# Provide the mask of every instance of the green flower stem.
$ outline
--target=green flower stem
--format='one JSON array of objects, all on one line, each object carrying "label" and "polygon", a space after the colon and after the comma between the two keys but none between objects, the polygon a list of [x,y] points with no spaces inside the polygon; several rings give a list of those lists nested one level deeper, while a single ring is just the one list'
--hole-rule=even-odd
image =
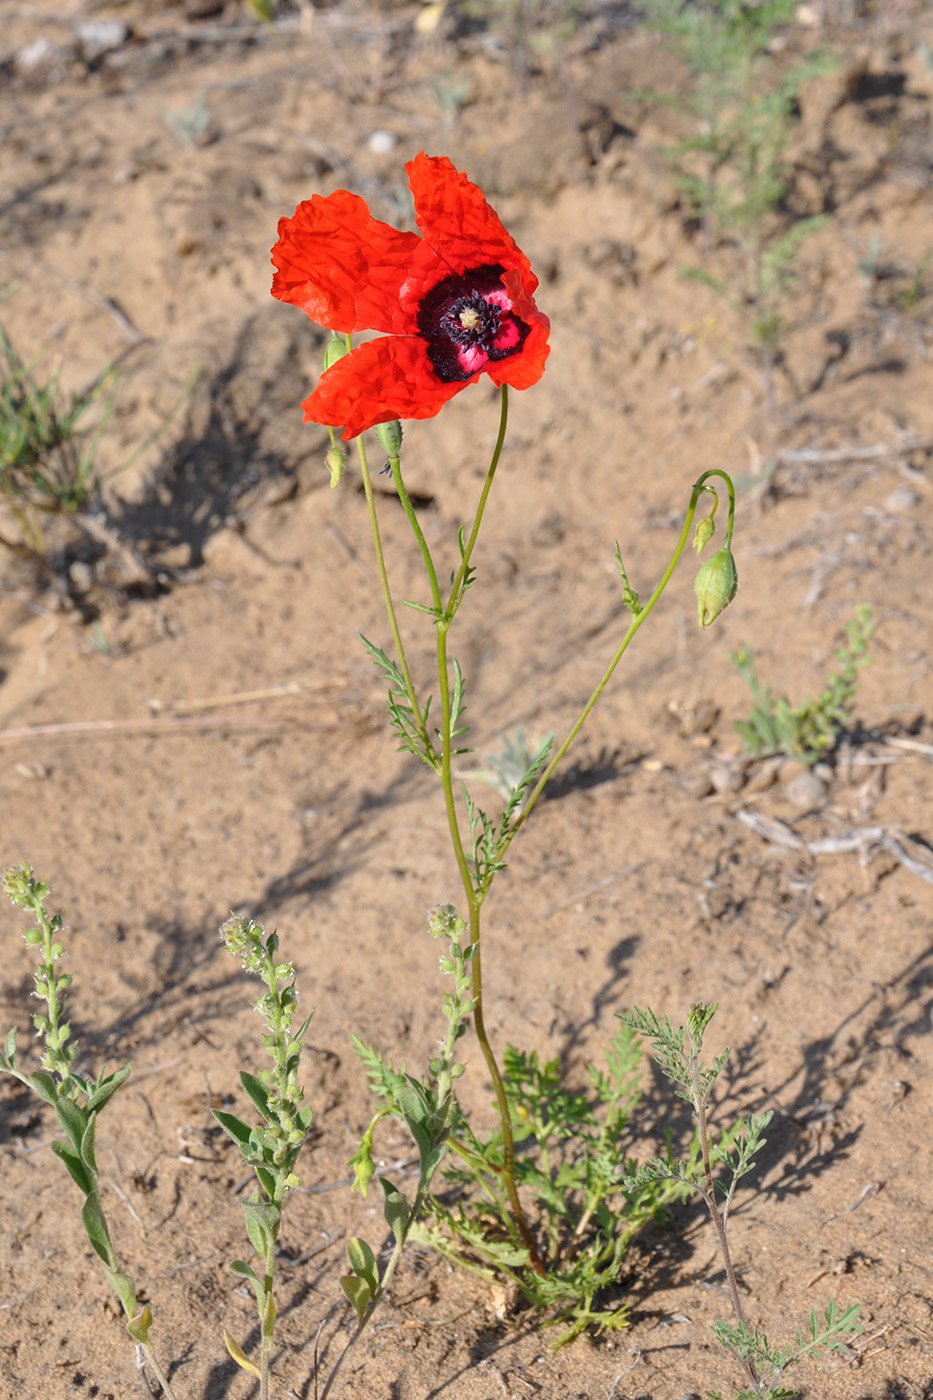
[{"label": "green flower stem", "polygon": [[453,581],[446,612],[437,625],[437,653],[442,747],[440,773],[452,844],[469,912],[470,943],[476,950],[471,961],[474,1029],[492,1081],[502,1133],[503,1149],[502,1176],[515,1222],[528,1252],[531,1265],[539,1275],[546,1275],[546,1270],[520,1202],[514,1177],[514,1143],[507,1097],[502,1076],[485,1025],[483,996],[480,911],[483,897],[476,891],[463,845],[453,787],[451,740],[451,706],[447,651],[447,635],[462,595],[469,565],[503,446],[508,414],[507,388],[503,385],[499,433],[478,505],[471,533],[463,552],[460,568]]},{"label": "green flower stem", "polygon": [[400,467],[399,455],[389,456],[389,465],[400,500],[421,552],[428,578],[435,614],[440,617],[442,610],[442,600],[435,567],[430,550],[403,480]]},{"label": "green flower stem", "polygon": [[147,1363],[151,1368],[166,1400],[178,1400],[167,1377],[161,1367],[157,1359],[151,1343],[147,1341],[138,1343],[146,1358]]},{"label": "green flower stem", "polygon": [[[492,1082],[503,1138],[502,1176],[518,1230],[529,1252],[530,1263],[540,1275],[546,1271],[520,1202],[514,1178],[514,1141],[503,1079],[484,1024],[480,910],[482,899],[476,893],[461,834],[453,783],[451,724],[451,702],[447,634],[465,591],[470,562],[503,448],[508,420],[508,389],[502,385],[499,430],[468,540],[463,546],[460,566],[453,579],[446,608],[442,607],[434,562],[403,481],[398,456],[388,459],[399,496],[423,558],[435,609],[437,666],[440,706],[441,755],[436,768],[441,780],[451,842],[469,912],[470,943],[477,946],[471,965],[474,1027]],[[380,544],[373,499],[370,518],[383,592],[406,686],[411,683],[404,661]],[[372,487],[361,441],[357,439],[368,502],[372,499]],[[414,715],[421,713],[412,687],[408,694]],[[423,739],[427,751],[430,741],[425,733]]]},{"label": "green flower stem", "polygon": [[410,672],[389,584],[378,521],[371,475],[362,435],[355,438],[367,506],[377,568],[384,603],[408,700],[411,707],[413,723],[417,726],[426,760],[437,770],[438,759],[435,747],[421,718],[421,711]]},{"label": "green flower stem", "polygon": [[462,598],[464,586],[472,555],[483,519],[486,505],[504,445],[508,422],[509,405],[508,386],[503,384],[501,388],[500,421],[497,439],[476,512],[469,539],[464,548],[460,566],[453,580],[445,614],[451,620]]},{"label": "green flower stem", "polygon": [[734,522],[734,486],[728,475],[718,468],[703,473],[694,485],[682,532],[669,563],[648,600],[633,617],[619,647],[561,746],[542,774],[504,840],[501,849],[503,855],[524,823],[551,777],[573,743],[606,687],[629,645],[661,597],[678,563],[689,538],[698,502],[706,487],[705,483],[711,476],[719,476],[727,485],[729,496],[729,510],[725,541],[726,548],[731,545]]},{"label": "green flower stem", "polygon": [[[259,1400],[269,1400],[270,1392],[271,1366],[276,1314],[273,1290],[275,1262],[275,1248],[278,1230],[274,1237],[270,1236],[263,1264],[263,1304],[261,1320],[260,1385]],[[283,1193],[277,1188],[275,1195],[279,1197]],[[276,1200],[275,1204],[280,1206],[280,1200]]]}]

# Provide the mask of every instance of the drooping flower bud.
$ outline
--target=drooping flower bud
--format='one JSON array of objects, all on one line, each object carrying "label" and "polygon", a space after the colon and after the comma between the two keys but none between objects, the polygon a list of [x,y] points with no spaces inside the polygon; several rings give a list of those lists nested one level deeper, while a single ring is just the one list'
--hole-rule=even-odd
[{"label": "drooping flower bud", "polygon": [[377,437],[385,452],[389,458],[398,458],[402,442],[402,425],[397,419],[392,421],[375,424],[375,430]]},{"label": "drooping flower bud", "polygon": [[697,575],[695,585],[700,626],[707,627],[719,616],[735,597],[737,589],[737,573],[734,559],[728,546],[724,546],[703,565]]},{"label": "drooping flower bud", "polygon": [[335,489],[341,478],[347,459],[347,453],[335,440],[326,455],[325,461],[330,473],[330,483],[331,489]]},{"label": "drooping flower bud", "polygon": [[715,525],[712,517],[707,517],[698,523],[696,529],[693,542],[693,548],[699,554],[715,533]]}]

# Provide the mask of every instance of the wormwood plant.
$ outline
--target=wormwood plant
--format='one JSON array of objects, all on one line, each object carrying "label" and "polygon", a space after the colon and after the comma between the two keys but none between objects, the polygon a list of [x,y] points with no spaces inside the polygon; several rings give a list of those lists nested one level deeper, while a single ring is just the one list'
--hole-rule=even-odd
[{"label": "wormwood plant", "polygon": [[757,755],[784,754],[812,765],[832,750],[849,719],[857,690],[860,670],[871,662],[868,645],[874,631],[870,608],[861,604],[846,627],[846,643],[836,650],[835,656],[839,669],[830,674],[822,693],[795,706],[784,696],[775,696],[771,688],[761,686],[751,650],[745,646],[732,654],[732,660],[751,692],[754,703],[748,719],[735,722],[734,727],[743,740],[746,751]]},{"label": "wormwood plant", "polygon": [[[685,1026],[674,1028],[666,1016],[662,1023],[653,1011],[635,1008],[623,1017],[624,1024],[650,1041],[657,1062],[678,1096],[690,1104],[698,1128],[699,1157],[677,1162],[672,1154],[648,1162],[624,1180],[624,1189],[635,1195],[662,1182],[677,1183],[699,1195],[707,1209],[715,1230],[733,1308],[734,1322],[717,1321],[711,1328],[719,1343],[736,1360],[746,1381],[734,1400],[793,1400],[800,1392],[780,1384],[786,1371],[806,1358],[846,1349],[846,1338],[860,1332],[858,1304],[840,1309],[830,1302],[822,1316],[812,1311],[806,1328],[797,1328],[794,1343],[783,1347],[773,1344],[764,1332],[748,1326],[728,1241],[728,1219],[739,1181],[753,1169],[756,1156],[766,1142],[764,1134],[773,1114],[750,1115],[715,1145],[710,1140],[710,1110],[713,1090],[731,1054],[729,1046],[708,1065],[701,1059],[705,1033],[718,1008],[716,1004],[691,1006]],[[720,1393],[707,1392],[708,1400],[724,1400]]]},{"label": "wormwood plant", "polygon": [[[722,239],[733,245],[737,256],[738,278],[721,279],[704,268],[687,269],[687,274],[705,282],[742,312],[748,325],[770,413],[774,410],[774,366],[788,327],[785,308],[799,251],[805,239],[828,220],[822,215],[794,219],[788,211],[789,147],[794,135],[800,94],[807,81],[827,68],[825,56],[811,54],[781,72],[770,53],[779,28],[793,19],[798,0],[767,0],[757,5],[738,0],[646,0],[642,7],[651,25],[660,31],[689,66],[694,84],[687,98],[675,100],[696,129],[669,150],[677,184],[687,207],[700,223],[705,251]],[[641,94],[659,100],[669,100],[656,93]]]},{"label": "wormwood plant", "polygon": [[297,1077],[300,1059],[313,1012],[294,1030],[292,1024],[298,1000],[292,963],[277,962],[278,938],[274,931],[266,935],[261,925],[245,917],[233,915],[220,929],[226,951],[243,962],[244,969],[260,978],[267,990],[254,1005],[268,1027],[261,1040],[274,1065],[257,1076],[240,1070],[240,1083],[261,1118],[253,1127],[235,1114],[213,1109],[213,1116],[239,1149],[243,1161],[256,1174],[256,1188],[244,1205],[246,1231],[259,1261],[259,1272],[243,1260],[232,1261],[231,1270],[248,1280],[255,1292],[261,1340],[259,1368],[249,1360],[239,1343],[225,1331],[223,1336],[229,1353],[240,1367],[260,1380],[260,1400],[268,1400],[270,1393],[270,1371],[276,1316],[274,1293],[275,1254],[286,1194],[301,1184],[294,1168],[312,1125],[312,1110],[307,1106]]},{"label": "wormwood plant", "polygon": [[[256,1296],[261,1343],[258,1367],[225,1330],[226,1349],[241,1368],[259,1379],[259,1400],[270,1400],[272,1355],[276,1317],[274,1293],[275,1252],[286,1194],[301,1184],[294,1169],[311,1127],[312,1114],[297,1079],[300,1057],[311,1020],[310,1013],[297,1029],[292,1026],[298,998],[292,965],[277,961],[278,938],[251,920],[233,915],[220,930],[225,948],[264,983],[266,991],[255,1003],[267,1026],[262,1041],[274,1065],[257,1076],[241,1070],[240,1081],[261,1120],[252,1126],[235,1114],[212,1109],[215,1119],[238,1147],[243,1160],[255,1173],[256,1189],[243,1204],[247,1234],[259,1261],[258,1269],[241,1260],[232,1261],[232,1271],[249,1282]],[[2,888],[15,906],[27,910],[36,923],[24,931],[25,942],[38,953],[34,995],[46,1006],[31,1019],[44,1048],[40,1069],[29,1073],[18,1066],[15,1028],[8,1032],[0,1059],[0,1071],[12,1075],[52,1108],[65,1137],[50,1144],[83,1194],[82,1224],[124,1312],[127,1330],[139,1352],[138,1364],[148,1368],[166,1400],[178,1400],[165,1369],[158,1358],[149,1335],[153,1320],[149,1306],[138,1307],[136,1285],[119,1263],[102,1203],[95,1148],[97,1117],[132,1073],[131,1063],[108,1075],[103,1069],[93,1079],[74,1070],[78,1050],[65,1015],[66,996],[73,974],[60,971],[62,915],[48,913],[49,887],[25,864],[4,871]]]},{"label": "wormwood plant", "polygon": [[119,1265],[99,1193],[100,1179],[95,1150],[97,1117],[131,1074],[131,1063],[109,1074],[102,1069],[95,1078],[79,1074],[72,1068],[78,1051],[65,1015],[66,994],[72,983],[72,974],[58,970],[65,951],[57,936],[62,931],[62,915],[47,912],[48,886],[25,864],[3,872],[3,890],[15,906],[26,910],[36,923],[24,931],[24,940],[38,955],[34,994],[46,1008],[32,1017],[35,1032],[44,1045],[40,1069],[29,1074],[18,1068],[15,1027],[8,1032],[0,1062],[0,1071],[12,1075],[52,1108],[64,1136],[50,1145],[84,1196],[81,1219],[90,1244],[103,1263],[106,1276],[123,1309],[128,1331],[167,1400],[176,1399],[149,1337],[153,1317],[148,1306],[138,1307],[134,1281]]}]

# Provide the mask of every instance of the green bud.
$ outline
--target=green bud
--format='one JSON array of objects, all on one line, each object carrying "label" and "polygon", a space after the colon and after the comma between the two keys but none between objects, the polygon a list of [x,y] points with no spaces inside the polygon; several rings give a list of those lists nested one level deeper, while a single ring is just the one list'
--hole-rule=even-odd
[{"label": "green bud", "polygon": [[693,548],[699,554],[715,533],[715,527],[712,517],[707,517],[698,523],[696,529],[693,542]]},{"label": "green bud", "polygon": [[398,458],[401,449],[402,439],[402,425],[397,419],[375,425],[375,432],[380,443],[389,458]]},{"label": "green bud", "polygon": [[323,369],[325,373],[336,363],[350,352],[344,336],[334,333],[325,350],[323,360]]},{"label": "green bud", "polygon": [[698,605],[699,624],[704,627],[709,626],[734,599],[737,589],[737,575],[735,563],[730,549],[725,545],[702,566],[695,580],[695,589]]},{"label": "green bud", "polygon": [[335,441],[328,451],[325,459],[330,475],[330,483],[331,489],[335,489],[341,478],[347,459],[347,452]]}]

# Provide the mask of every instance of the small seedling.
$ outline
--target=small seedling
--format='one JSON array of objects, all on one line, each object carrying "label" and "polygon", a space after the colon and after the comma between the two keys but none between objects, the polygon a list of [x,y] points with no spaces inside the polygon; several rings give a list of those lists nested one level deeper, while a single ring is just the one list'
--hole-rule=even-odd
[{"label": "small seedling", "polygon": [[[199,90],[192,105],[166,113],[165,120],[174,139],[180,144],[192,150],[198,146],[204,144],[210,129],[211,115],[204,92]],[[271,13],[267,16],[254,12],[254,18],[271,22]],[[252,0],[259,10],[264,8],[264,0]]]},{"label": "small seedling", "polygon": [[[107,368],[87,390],[67,395],[60,388],[58,371],[53,370],[44,381],[37,376],[35,363],[26,363],[0,325],[0,496],[10,509],[21,531],[22,543],[0,537],[0,542],[17,552],[42,553],[43,541],[41,522],[42,515],[71,515],[87,506],[102,480],[95,466],[97,450],[113,405],[116,379],[114,370]],[[88,428],[87,419],[96,406],[100,410],[92,430]]]},{"label": "small seedling", "polygon": [[465,780],[476,780],[494,786],[504,801],[508,802],[518,787],[524,795],[530,781],[541,771],[552,746],[554,736],[549,734],[539,740],[527,738],[522,727],[518,726],[502,735],[499,751],[485,753],[487,767],[468,770],[462,775]]},{"label": "small seedling", "polygon": [[104,472],[98,464],[98,451],[116,399],[117,371],[108,365],[87,389],[69,394],[61,388],[58,369],[41,377],[35,360],[26,363],[0,324],[0,499],[8,508],[19,529],[19,539],[0,534],[0,545],[36,564],[44,564],[45,543],[43,521],[56,516],[78,517],[91,506],[104,484],[130,467],[159,437],[193,389],[199,374],[196,370],[160,424],[120,464]]},{"label": "small seedling", "polygon": [[869,607],[860,605],[846,628],[846,643],[835,652],[839,670],[831,673],[820,695],[795,706],[785,697],[776,697],[770,687],[761,688],[751,650],[745,647],[732,654],[732,659],[751,692],[754,704],[748,719],[735,722],[735,728],[743,740],[746,751],[760,756],[783,754],[813,765],[832,750],[849,720],[858,685],[859,671],[871,661],[867,646],[874,632]]},{"label": "small seedling", "polygon": [[[701,1197],[714,1226],[734,1312],[734,1323],[716,1322],[711,1329],[719,1342],[738,1363],[746,1382],[734,1400],[793,1400],[800,1393],[779,1383],[786,1371],[804,1359],[846,1349],[846,1339],[860,1332],[858,1304],[839,1309],[831,1302],[822,1317],[812,1311],[806,1331],[798,1327],[794,1344],[784,1348],[772,1345],[765,1333],[747,1324],[728,1240],[728,1219],[739,1181],[754,1168],[756,1155],[766,1143],[764,1133],[772,1117],[771,1112],[750,1116],[730,1130],[716,1145],[711,1142],[710,1111],[713,1090],[730,1056],[729,1046],[708,1065],[701,1058],[705,1034],[718,1006],[697,1004],[690,1008],[686,1026],[674,1027],[666,1016],[662,1023],[653,1011],[636,1009],[621,1018],[633,1032],[648,1038],[659,1067],[674,1087],[675,1094],[690,1104],[697,1124],[700,1154],[692,1159],[677,1162],[669,1148],[668,1156],[651,1160],[624,1181],[624,1189],[635,1196],[661,1182],[678,1182]],[[723,1400],[722,1394],[707,1392],[708,1400]]]}]

